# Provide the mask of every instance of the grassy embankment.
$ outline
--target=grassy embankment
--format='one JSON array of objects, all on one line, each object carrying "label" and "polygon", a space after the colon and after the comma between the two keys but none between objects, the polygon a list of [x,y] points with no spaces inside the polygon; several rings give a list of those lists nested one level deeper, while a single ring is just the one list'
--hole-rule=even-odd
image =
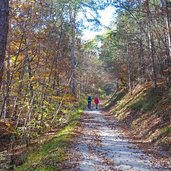
[{"label": "grassy embankment", "polygon": [[125,90],[121,90],[115,93],[110,100],[106,103],[105,108],[109,110],[115,117],[115,118],[123,123],[130,128],[138,137],[142,138],[144,142],[150,143],[168,151],[171,153],[171,90],[162,88],[153,89],[150,85],[139,85],[134,89],[132,95]]},{"label": "grassy embankment", "polygon": [[67,155],[66,157],[67,152],[66,150],[74,136],[74,129],[77,125],[80,117],[83,111],[83,107],[79,107],[81,108],[74,109],[76,110],[69,115],[71,115],[68,124],[59,131],[55,133],[55,135],[49,140],[43,144],[35,150],[31,149],[29,152],[27,159],[24,164],[14,169],[16,170],[14,171],[57,171],[58,169],[59,164],[66,159]]}]

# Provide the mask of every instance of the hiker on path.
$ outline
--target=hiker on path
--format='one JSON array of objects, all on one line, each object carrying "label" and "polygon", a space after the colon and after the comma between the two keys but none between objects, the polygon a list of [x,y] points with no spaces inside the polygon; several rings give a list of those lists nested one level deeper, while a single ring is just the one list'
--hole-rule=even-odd
[{"label": "hiker on path", "polygon": [[90,96],[88,96],[87,101],[88,105],[88,109],[91,109],[91,105],[92,97]]},{"label": "hiker on path", "polygon": [[96,109],[98,109],[99,100],[97,96],[97,94],[94,99],[94,102],[96,106]]}]

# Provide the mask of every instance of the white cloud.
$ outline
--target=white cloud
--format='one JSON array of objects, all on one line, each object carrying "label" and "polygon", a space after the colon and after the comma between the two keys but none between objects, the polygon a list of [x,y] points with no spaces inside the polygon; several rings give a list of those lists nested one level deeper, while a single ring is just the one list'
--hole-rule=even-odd
[{"label": "white cloud", "polygon": [[115,10],[113,7],[110,6],[108,7],[104,10],[100,12],[101,19],[101,23],[105,26],[109,26],[114,14]]}]

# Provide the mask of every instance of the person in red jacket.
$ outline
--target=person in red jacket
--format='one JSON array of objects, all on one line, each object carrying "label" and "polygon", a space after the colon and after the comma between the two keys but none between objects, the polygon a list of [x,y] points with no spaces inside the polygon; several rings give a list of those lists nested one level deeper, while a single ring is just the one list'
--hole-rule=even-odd
[{"label": "person in red jacket", "polygon": [[97,96],[95,96],[94,100],[95,106],[96,104],[96,109],[98,109],[99,100]]}]

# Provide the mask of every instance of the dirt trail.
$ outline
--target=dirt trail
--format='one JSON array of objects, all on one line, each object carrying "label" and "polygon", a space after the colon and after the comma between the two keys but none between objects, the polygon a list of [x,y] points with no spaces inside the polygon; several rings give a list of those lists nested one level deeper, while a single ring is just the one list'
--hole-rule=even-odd
[{"label": "dirt trail", "polygon": [[161,162],[157,162],[153,160],[151,156],[146,154],[140,149],[136,148],[135,144],[131,143],[128,139],[124,138],[122,130],[118,127],[116,122],[112,119],[106,118],[102,112],[98,110],[94,110],[92,111],[85,111],[85,113],[81,120],[80,124],[76,131],[78,135],[76,137],[68,154],[68,159],[63,166],[61,170],[78,171],[116,171],[114,170],[122,171],[120,170],[126,171],[130,170],[131,171],[166,171],[171,169],[162,167]]}]

